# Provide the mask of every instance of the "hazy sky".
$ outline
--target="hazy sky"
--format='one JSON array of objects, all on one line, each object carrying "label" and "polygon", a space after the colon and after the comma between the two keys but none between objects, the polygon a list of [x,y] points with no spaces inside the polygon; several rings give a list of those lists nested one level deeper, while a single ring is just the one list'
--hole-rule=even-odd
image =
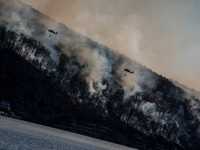
[{"label": "hazy sky", "polygon": [[92,39],[122,53],[144,65],[156,72],[166,77],[177,81],[190,87],[200,91],[200,9],[200,0],[21,0],[21,1],[30,5],[41,12],[58,21],[65,24],[68,27],[78,32],[88,36]]}]

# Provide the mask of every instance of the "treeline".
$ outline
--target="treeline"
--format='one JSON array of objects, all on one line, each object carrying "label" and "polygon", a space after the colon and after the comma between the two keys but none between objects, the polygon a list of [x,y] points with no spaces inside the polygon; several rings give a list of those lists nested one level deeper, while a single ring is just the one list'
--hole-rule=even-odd
[{"label": "treeline", "polygon": [[18,34],[15,32],[6,28],[6,26],[1,25],[0,28],[0,43],[2,47],[8,48],[15,51],[20,55],[30,62],[35,66],[40,69],[46,70],[48,67],[48,72],[51,72],[51,68],[52,70],[55,65],[50,55],[51,52],[45,47],[34,39],[23,34]]},{"label": "treeline", "polygon": [[[6,26],[2,25],[0,27],[0,45],[3,47],[8,48],[15,51],[16,52],[31,63],[32,64],[39,69],[43,71],[49,76],[51,76],[54,80],[54,81],[58,83],[62,83],[65,87],[68,86],[73,83],[71,80],[75,80],[74,75],[76,79],[78,73],[79,75],[80,73],[81,67],[78,62],[76,57],[73,56],[69,57],[65,54],[62,51],[63,45],[59,43],[58,44],[53,46],[52,48],[59,54],[58,59],[59,60],[55,60],[51,54],[51,53],[52,52],[39,42],[34,39],[23,34],[18,34],[15,32],[6,28]],[[87,90],[87,86],[84,82],[85,89]],[[73,92],[75,90],[72,90],[72,94]],[[84,92],[83,95],[85,95]]]},{"label": "treeline", "polygon": [[[119,135],[123,135],[124,138],[129,141],[127,145],[134,145],[134,140],[142,132],[150,136],[149,137],[142,135],[142,139],[150,140],[151,138],[154,142],[162,137],[173,142],[179,140],[181,145],[187,148],[194,149],[197,144],[198,144],[197,131],[199,122],[197,118],[200,109],[194,109],[191,105],[194,100],[199,103],[197,99],[187,99],[183,90],[177,87],[164,77],[158,76],[158,81],[156,87],[150,92],[138,92],[134,95],[124,100],[125,92],[121,85],[115,81],[114,77],[111,81],[106,80],[102,81],[108,86],[103,90],[101,95],[97,93],[93,95],[90,95],[88,85],[85,78],[80,72],[86,66],[80,66],[75,56],[69,57],[62,52],[63,45],[59,43],[53,47],[58,52],[59,56],[58,63],[53,59],[49,50],[34,39],[23,34],[18,34],[8,29],[4,26],[0,26],[0,46],[13,50],[23,57],[50,77],[50,81],[45,81],[56,85],[47,85],[44,87],[40,87],[40,89],[49,89],[50,92],[45,93],[46,97],[47,98],[38,98],[38,94],[43,97],[42,93],[32,95],[28,89],[32,89],[32,87],[27,87],[24,91],[30,93],[22,98],[25,99],[30,94],[30,100],[26,100],[27,105],[21,107],[31,114],[34,119],[43,123],[56,126],[60,126],[62,128],[67,128],[68,125],[83,126],[83,123],[95,124],[110,128]],[[36,89],[42,81],[35,79],[34,82],[34,89]],[[89,43],[90,46],[96,47],[95,43]],[[134,134],[137,132],[133,127],[141,131],[137,134]],[[37,112],[37,117],[35,117],[33,112]],[[31,99],[35,99],[37,103],[34,103]],[[152,108],[148,109],[147,105],[152,106]],[[74,129],[81,132],[82,131],[74,127]],[[167,142],[163,139],[164,146]],[[141,84],[145,87],[145,82]],[[42,76],[38,78],[47,78]],[[23,101],[18,102],[23,104]],[[162,120],[166,121],[163,124]],[[197,143],[193,145],[190,143]],[[39,120],[35,118],[40,118]]]},{"label": "treeline", "polygon": [[114,142],[125,145],[142,149],[155,149],[155,147],[162,149],[173,149],[179,146],[169,143],[161,138],[157,139],[147,136],[125,123],[121,121],[121,119],[114,114],[109,115],[105,114],[104,109],[92,102],[92,98],[86,102],[82,102],[76,97],[72,97],[67,93],[76,85],[83,84],[77,74],[72,80],[70,87],[65,87],[61,84],[53,82],[51,77],[49,77],[43,72],[37,69],[21,57],[11,50],[0,48],[0,95],[0,99],[8,101],[11,105],[11,110],[26,120],[43,124],[67,130]]}]

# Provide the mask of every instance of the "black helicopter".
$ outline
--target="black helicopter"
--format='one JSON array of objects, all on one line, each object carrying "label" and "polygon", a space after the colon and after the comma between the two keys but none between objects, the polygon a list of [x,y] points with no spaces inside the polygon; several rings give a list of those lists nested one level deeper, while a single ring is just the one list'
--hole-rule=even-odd
[{"label": "black helicopter", "polygon": [[58,34],[58,32],[56,32],[51,29],[49,30],[48,31],[55,34]]},{"label": "black helicopter", "polygon": [[129,69],[125,69],[123,70],[132,74],[135,72],[133,70],[132,73]]}]

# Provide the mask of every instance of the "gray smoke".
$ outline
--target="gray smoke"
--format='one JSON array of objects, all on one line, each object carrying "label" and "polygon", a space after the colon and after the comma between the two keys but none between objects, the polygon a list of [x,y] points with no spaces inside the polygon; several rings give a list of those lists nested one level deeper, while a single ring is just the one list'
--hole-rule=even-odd
[{"label": "gray smoke", "polygon": [[[160,76],[133,60],[123,55],[116,51],[112,50],[105,46],[95,42],[85,36],[81,35],[59,23],[41,14],[29,6],[27,6],[16,0],[4,0],[0,2],[0,21],[9,29],[14,31],[18,34],[18,38],[22,37],[22,33],[36,40],[38,45],[40,44],[45,46],[46,50],[51,54],[46,61],[40,55],[36,57],[34,49],[33,50],[28,46],[24,46],[19,53],[28,60],[37,60],[40,64],[40,69],[47,71],[48,76],[53,73],[56,79],[64,85],[67,85],[70,81],[72,76],[78,74],[84,78],[88,85],[90,94],[95,104],[96,96],[102,101],[104,107],[107,102],[112,104],[111,108],[105,107],[105,111],[111,111],[125,122],[146,134],[151,136],[158,135],[181,145],[179,138],[186,136],[190,139],[194,137],[197,138],[196,133],[200,133],[200,128],[199,123],[200,117],[200,104],[199,100],[193,97],[189,96],[166,79]],[[130,71],[134,71],[134,75],[123,70],[128,68]],[[59,34],[50,33],[48,29],[52,29]],[[79,93],[78,90],[73,93],[77,94],[73,97],[79,97]],[[68,58],[66,62],[61,62],[63,57]],[[191,135],[189,130],[187,130],[190,126],[193,133]],[[60,68],[63,70],[59,70],[59,65],[64,65]],[[17,42],[21,42],[19,38]],[[195,128],[191,127],[195,124]]]},{"label": "gray smoke", "polygon": [[199,77],[200,73],[199,65],[200,61],[198,57],[200,55],[199,48],[200,31],[199,26],[200,21],[199,12],[200,1],[194,0],[187,1],[185,0],[149,0],[151,1],[143,0],[65,0],[43,0],[42,2],[39,0],[20,0],[32,6],[43,13],[63,23],[70,28],[91,38],[94,40],[99,42],[137,61],[158,73],[169,78],[184,84],[189,87],[194,88],[200,91],[200,84],[196,79]]},{"label": "gray smoke", "polygon": [[[144,91],[139,84],[146,80],[146,84],[151,90],[154,86],[155,80],[152,73],[142,69],[146,69],[134,61],[122,55],[117,52],[112,50],[108,50],[107,47],[100,44],[97,44],[93,47],[85,43],[91,40],[86,37],[66,28],[65,26],[45,16],[40,16],[39,18],[39,13],[34,11],[30,6],[24,7],[24,5],[18,1],[8,0],[10,1],[4,1],[8,7],[1,7],[1,12],[5,14],[1,16],[1,20],[6,20],[8,23],[8,29],[14,30],[18,34],[22,33],[35,39],[40,42],[45,46],[51,51],[51,56],[56,64],[60,63],[59,62],[59,53],[55,49],[55,45],[62,45],[61,51],[69,57],[75,56],[79,64],[85,68],[80,72],[86,79],[89,85],[91,94],[100,92],[106,88],[106,85],[102,83],[105,79],[108,80],[114,76],[116,76],[119,78],[115,78],[116,82],[122,85],[125,92],[125,98],[135,94],[137,92]],[[125,67],[136,72],[132,75],[124,71]],[[49,32],[48,33],[48,29],[52,29],[59,33],[55,35]],[[112,74],[113,70],[115,71],[115,75]],[[12,11],[7,11],[4,9],[9,9]],[[94,84],[96,85],[94,89]]]}]

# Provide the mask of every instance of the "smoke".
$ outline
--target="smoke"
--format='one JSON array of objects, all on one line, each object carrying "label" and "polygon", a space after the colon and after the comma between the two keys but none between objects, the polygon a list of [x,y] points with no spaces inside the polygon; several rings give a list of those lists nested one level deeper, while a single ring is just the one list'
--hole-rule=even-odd
[{"label": "smoke", "polygon": [[[58,81],[66,86],[74,76],[79,83],[82,79],[87,82],[93,102],[101,101],[104,108],[114,113],[127,123],[135,127],[139,130],[148,135],[158,135],[181,145],[179,142],[180,137],[189,134],[188,127],[188,119],[185,119],[185,115],[195,122],[199,122],[199,100],[192,97],[187,99],[185,93],[170,82],[135,61],[149,61],[149,58],[154,58],[155,61],[160,60],[160,65],[167,63],[172,65],[174,60],[178,60],[180,51],[175,51],[178,46],[184,50],[183,46],[175,43],[173,46],[174,41],[168,33],[169,29],[165,30],[165,34],[161,36],[163,32],[159,31],[155,33],[150,31],[148,26],[155,27],[156,20],[150,17],[158,17],[164,8],[160,7],[162,2],[168,6],[171,2],[157,1],[156,5],[148,2],[148,7],[141,7],[141,1],[136,1],[131,7],[136,12],[131,15],[132,9],[128,9],[131,2],[110,1],[106,4],[105,1],[94,1],[88,4],[84,1],[66,2],[71,7],[66,11],[71,11],[70,8],[75,8],[78,4],[81,9],[76,9],[81,12],[83,7],[89,6],[86,13],[82,13],[80,18],[76,14],[72,15],[78,23],[79,21],[88,24],[92,31],[90,32],[82,28],[86,35],[92,34],[102,42],[108,42],[106,45],[117,46],[116,51],[112,50],[105,46],[97,43],[85,36],[81,35],[50,18],[45,16],[28,6],[25,7],[20,1],[11,0],[0,1],[0,21],[5,24],[7,28],[15,31],[19,36],[22,33],[36,40],[40,44],[45,46],[51,55],[48,59],[46,63],[41,64],[43,69],[49,74],[53,72]],[[85,82],[81,87],[79,91],[79,84],[72,82],[74,84],[67,88],[74,88],[76,91],[67,89],[69,95],[79,98],[86,87]],[[97,23],[87,20],[92,14],[89,12],[95,12],[97,16],[94,18],[101,21],[103,28],[102,30],[96,30]],[[28,51],[29,58],[34,59],[34,50],[30,50],[31,46],[27,46],[22,51]],[[55,1],[43,1],[42,7],[53,6],[52,4],[56,5]],[[112,38],[105,38],[97,32],[104,34],[108,37],[111,32],[116,42],[112,43]],[[121,14],[120,23],[112,19],[118,12],[117,16]],[[167,55],[169,53],[172,58],[159,58],[157,54]],[[105,18],[100,15],[100,8],[104,14],[110,14],[109,19]],[[176,132],[175,135],[168,138],[169,134],[172,130],[173,125]],[[124,10],[120,13],[114,9],[116,8],[120,9],[122,4]],[[52,29],[59,34],[50,33],[48,29]],[[106,106],[107,101],[112,103],[112,107]],[[150,35],[154,35],[155,39],[148,40]],[[134,74],[125,71],[124,68],[134,72]],[[147,20],[151,20],[148,25],[143,23]],[[185,12],[185,6],[181,9],[177,8],[179,10],[183,10],[181,13]],[[145,9],[144,13],[139,12],[141,8]],[[117,50],[121,45],[124,51]],[[156,53],[151,54],[152,47]],[[111,29],[113,23],[118,24]],[[125,22],[131,20],[132,24]],[[169,40],[172,42],[170,46],[168,44]],[[96,11],[96,5],[98,4],[99,7]],[[65,5],[66,1],[60,1]],[[127,40],[130,44],[124,44]],[[155,6],[159,8],[152,10]],[[163,49],[157,51],[158,47]],[[164,70],[170,69],[166,66]],[[163,29],[157,28],[156,29],[164,31]],[[107,5],[112,6],[107,9]],[[128,17],[124,18],[126,13]],[[132,51],[129,53],[129,47]],[[147,51],[143,51],[146,47]],[[77,78],[82,76],[80,80]],[[168,37],[168,41],[163,41],[167,39]]]},{"label": "smoke", "polygon": [[[109,49],[105,46],[91,41],[91,40],[84,36],[80,35],[64,26],[49,18],[40,14],[29,6],[25,7],[21,2],[11,0],[3,2],[7,4],[6,7],[1,6],[1,12],[5,13],[1,16],[0,20],[4,21],[6,20],[8,29],[14,30],[16,33],[20,34],[22,33],[35,39],[39,42],[43,44],[51,53],[54,63],[58,66],[60,62],[60,55],[64,54],[71,58],[75,57],[77,61],[82,68],[84,68],[80,70],[81,75],[85,78],[90,88],[90,94],[100,93],[108,87],[104,82],[106,79],[111,84],[115,82],[122,86],[125,92],[125,98],[129,97],[137,92],[143,91],[141,84],[148,80],[145,84],[149,87],[149,91],[154,85],[155,80],[152,76],[152,72],[145,71],[146,68],[143,67],[139,64],[129,58],[124,56],[117,52]],[[133,37],[132,47],[135,49],[135,56],[139,56],[139,51],[138,47],[141,36],[139,31],[135,27],[135,30],[130,30]],[[125,68],[129,68],[133,71],[135,71],[134,75],[128,73],[124,71]],[[125,29],[128,34],[129,25],[125,25],[123,26],[119,25],[120,29]],[[58,35],[53,34],[47,31],[48,29],[52,29],[59,33]],[[72,65],[71,67],[76,69],[73,71],[78,71],[78,68],[75,63],[74,68]],[[59,46],[59,51],[54,48]],[[56,68],[51,69],[56,73]],[[137,17],[133,17],[133,21],[135,18],[137,21]],[[120,35],[115,37],[118,37],[121,41]],[[7,9],[11,11],[5,10]]]},{"label": "smoke", "polygon": [[195,81],[200,74],[200,71],[198,65],[200,60],[196,57],[199,50],[198,42],[200,29],[199,28],[199,2],[194,0],[190,1],[185,1],[179,0],[175,1],[155,0],[150,1],[142,0],[126,0],[122,1],[118,0],[71,0],[46,0],[42,1],[36,0],[21,0],[21,1],[31,5],[43,13],[65,24],[65,25],[78,32],[88,36],[94,40],[99,42],[113,49],[118,51],[128,57],[135,60],[152,69],[158,73],[191,87],[200,90],[199,82]]},{"label": "smoke", "polygon": [[[51,51],[51,55],[58,66],[59,60],[59,54],[53,47],[59,43],[63,45],[62,50],[68,57],[75,56],[80,64],[86,68],[82,70],[82,75],[85,76],[91,88],[91,93],[105,89],[107,87],[103,83],[104,79],[109,80],[113,75],[113,69],[118,75],[114,75],[118,83],[122,85],[126,93],[125,97],[128,97],[136,92],[143,90],[141,83],[145,81],[148,86],[154,88],[154,75],[150,72],[140,71],[144,69],[131,60],[131,58],[158,72],[176,80],[180,80],[189,85],[192,78],[185,80],[185,76],[189,74],[188,70],[184,75],[180,75],[184,69],[176,70],[184,65],[184,60],[187,58],[182,59],[185,53],[181,54],[183,52],[187,52],[186,46],[189,42],[182,38],[188,36],[191,30],[182,31],[179,27],[180,25],[184,29],[188,29],[188,22],[186,25],[184,18],[185,14],[189,13],[193,7],[192,4],[184,3],[174,2],[173,7],[171,2],[155,1],[157,3],[138,1],[116,1],[112,0],[108,1],[66,1],[60,0],[59,2],[55,0],[38,2],[39,1],[29,1],[33,7],[37,7],[39,10],[72,28],[78,32],[82,33],[101,43],[102,43],[125,55],[123,56],[116,52],[107,53],[104,46],[98,46],[93,48],[87,45],[87,38],[65,28],[65,26],[45,16],[39,18],[39,13],[34,12],[30,7],[24,7],[17,1],[8,0],[10,1],[3,1],[10,5],[11,11],[4,11],[3,20],[7,20],[9,28],[19,33],[23,33],[36,39],[47,47]],[[57,35],[53,35],[49,38],[50,33],[46,30],[52,29],[60,33]],[[135,71],[134,76],[123,71],[125,68]],[[181,39],[176,38],[172,32],[180,32],[177,36]],[[197,75],[193,68],[193,75],[190,74],[190,77]],[[183,18],[177,20],[178,16]],[[184,41],[185,44],[179,44]],[[195,56],[195,49],[193,53]]]}]

